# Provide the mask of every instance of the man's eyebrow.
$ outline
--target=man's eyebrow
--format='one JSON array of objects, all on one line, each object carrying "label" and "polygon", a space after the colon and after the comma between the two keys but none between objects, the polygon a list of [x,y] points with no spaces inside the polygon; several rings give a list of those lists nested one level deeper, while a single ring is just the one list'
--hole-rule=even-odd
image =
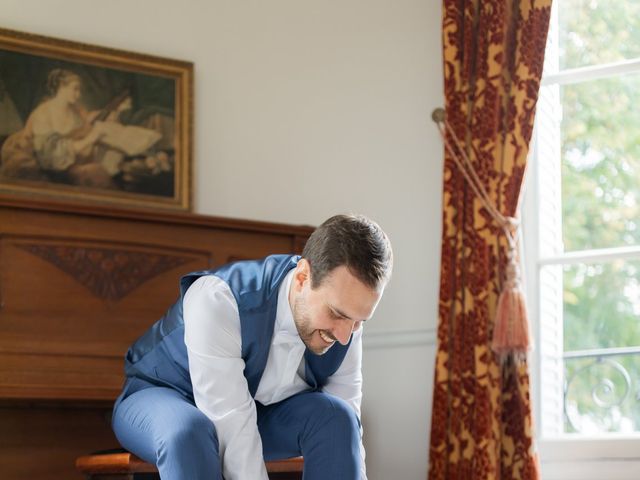
[{"label": "man's eyebrow", "polygon": [[[337,308],[329,304],[329,308],[335,313],[340,316],[345,318],[349,320],[354,320],[343,312]],[[358,321],[364,322],[368,321],[366,320],[368,319],[363,319]]]}]

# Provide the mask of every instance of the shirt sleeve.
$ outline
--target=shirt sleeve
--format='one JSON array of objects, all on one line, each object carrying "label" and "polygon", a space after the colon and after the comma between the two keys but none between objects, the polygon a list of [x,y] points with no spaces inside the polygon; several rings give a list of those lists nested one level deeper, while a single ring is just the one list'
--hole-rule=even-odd
[{"label": "shirt sleeve", "polygon": [[[340,398],[347,402],[355,411],[359,420],[361,416],[362,384],[362,341],[363,325],[353,335],[352,342],[341,365],[335,373],[328,379],[327,384],[323,387],[323,391]],[[362,423],[360,423],[361,480],[367,480],[365,461],[365,452],[362,440]]]},{"label": "shirt sleeve", "polygon": [[262,442],[258,431],[256,408],[243,373],[245,364],[241,356],[241,343],[240,322],[237,304],[227,284],[214,275],[200,278],[189,287],[183,299],[185,337],[191,378],[196,406],[214,423],[217,432],[223,477],[228,480],[245,479],[268,480],[262,452]]}]

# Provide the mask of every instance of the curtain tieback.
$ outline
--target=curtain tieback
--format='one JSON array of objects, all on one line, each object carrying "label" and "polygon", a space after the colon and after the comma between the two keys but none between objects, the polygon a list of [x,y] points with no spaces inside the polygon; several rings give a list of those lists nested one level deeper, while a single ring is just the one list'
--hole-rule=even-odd
[{"label": "curtain tieback", "polygon": [[[508,244],[506,255],[507,259],[507,264],[501,291],[498,299],[494,324],[491,348],[503,359],[509,356],[524,358],[531,345],[529,325],[517,254],[518,236],[520,223],[518,219],[503,215],[492,202],[474,168],[470,159],[458,138],[446,119],[445,109],[437,108],[432,112],[432,118],[438,127],[446,150],[450,155],[470,186],[492,217],[502,229]],[[447,132],[453,140],[453,146],[448,139]],[[475,147],[470,145],[476,155]]]}]

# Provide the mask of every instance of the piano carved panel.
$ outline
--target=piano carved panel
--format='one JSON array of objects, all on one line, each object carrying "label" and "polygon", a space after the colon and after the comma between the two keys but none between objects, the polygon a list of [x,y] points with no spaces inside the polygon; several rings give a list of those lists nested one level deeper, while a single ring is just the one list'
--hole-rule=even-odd
[{"label": "piano carved panel", "polygon": [[220,218],[182,213],[160,213],[38,202],[3,196],[0,192],[0,477],[4,480],[27,480],[82,479],[73,466],[74,458],[94,450],[118,447],[109,425],[109,412],[123,382],[123,359],[128,346],[165,312],[179,295],[179,277],[188,272],[217,266],[231,260],[258,258],[271,253],[300,253],[311,228]]},{"label": "piano carved panel", "polygon": [[54,265],[91,291],[96,296],[106,300],[117,301],[126,296],[133,290],[150,279],[167,271],[190,262],[194,259],[186,256],[132,250],[124,246],[118,248],[112,245],[108,247],[100,246],[36,243],[25,243],[16,246]]}]

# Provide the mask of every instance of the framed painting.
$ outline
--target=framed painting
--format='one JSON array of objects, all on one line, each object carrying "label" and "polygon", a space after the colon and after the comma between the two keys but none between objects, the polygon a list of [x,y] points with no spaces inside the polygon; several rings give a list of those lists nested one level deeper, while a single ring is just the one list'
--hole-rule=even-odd
[{"label": "framed painting", "polygon": [[8,30],[0,28],[0,192],[24,196],[59,199],[89,203],[116,204],[123,207],[168,209],[190,211],[191,203],[193,90],[193,63],[117,50]]}]

